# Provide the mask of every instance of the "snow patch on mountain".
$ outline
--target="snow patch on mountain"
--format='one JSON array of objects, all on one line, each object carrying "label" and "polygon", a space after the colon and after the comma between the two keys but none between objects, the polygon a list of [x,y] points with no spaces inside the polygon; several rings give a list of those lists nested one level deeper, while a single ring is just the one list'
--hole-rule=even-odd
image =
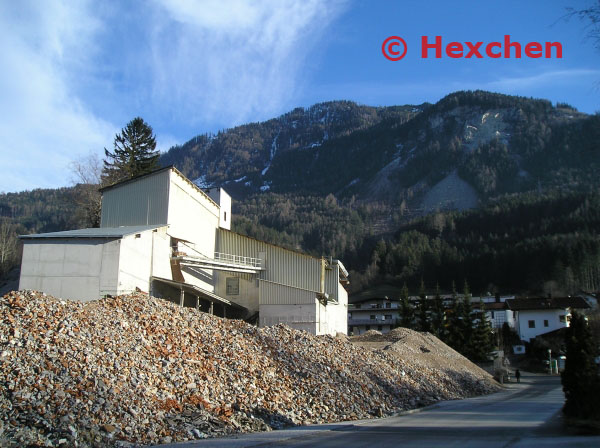
[{"label": "snow patch on mountain", "polygon": [[193,183],[202,189],[206,188],[210,188],[214,185],[212,183],[207,181],[206,176],[207,175],[202,175],[193,181]]},{"label": "snow patch on mountain", "polygon": [[279,136],[281,131],[278,131],[277,135],[273,139],[270,151],[270,157],[268,162],[264,169],[261,172],[262,177],[266,174],[270,167],[273,159],[274,158],[277,151],[277,140]]}]

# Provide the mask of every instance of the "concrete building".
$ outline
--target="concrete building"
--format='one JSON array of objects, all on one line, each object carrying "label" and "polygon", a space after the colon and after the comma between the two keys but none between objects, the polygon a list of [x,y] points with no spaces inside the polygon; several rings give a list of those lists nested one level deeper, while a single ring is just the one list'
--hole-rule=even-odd
[{"label": "concrete building", "polygon": [[507,307],[515,313],[515,328],[520,336],[521,340],[528,341],[542,334],[548,333],[559,329],[568,327],[570,323],[571,311],[575,309],[580,310],[590,308],[586,301],[580,297],[560,297],[558,298],[535,298],[513,299],[506,300]]},{"label": "concrete building", "polygon": [[21,236],[24,246],[19,289],[35,289],[63,298],[93,300],[108,294],[121,294],[139,290],[176,302],[183,306],[193,306],[222,316],[256,320],[262,326],[282,323],[316,334],[333,334],[347,331],[347,293],[344,286],[348,281],[348,274],[341,261],[329,258],[318,258],[250,238],[231,231],[231,197],[222,189],[201,190],[172,166],[102,189],[101,228]]}]

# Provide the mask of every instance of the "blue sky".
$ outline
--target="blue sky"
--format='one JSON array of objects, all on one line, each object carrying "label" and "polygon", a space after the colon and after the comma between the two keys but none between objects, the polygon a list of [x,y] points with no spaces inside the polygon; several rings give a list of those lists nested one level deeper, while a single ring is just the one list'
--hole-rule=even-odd
[{"label": "blue sky", "polygon": [[[493,1],[275,0],[254,1],[232,0],[193,0],[105,1],[0,1],[0,45],[3,57],[0,77],[0,192],[71,185],[70,163],[92,154],[103,155],[103,147],[111,148],[114,136],[132,117],[141,116],[154,127],[161,151],[204,132],[213,132],[240,124],[272,118],[297,107],[335,99],[347,99],[370,105],[419,104],[425,101],[434,102],[456,90],[481,89],[566,102],[589,114],[600,110],[600,53],[586,36],[584,24],[577,19],[563,20],[567,6],[584,7],[593,0]],[[513,42],[561,42],[564,58],[478,59],[420,58],[420,36],[442,36],[443,42],[500,42],[507,33]],[[408,47],[406,58],[396,62],[387,61],[380,52],[383,41],[393,34],[404,38]]]}]

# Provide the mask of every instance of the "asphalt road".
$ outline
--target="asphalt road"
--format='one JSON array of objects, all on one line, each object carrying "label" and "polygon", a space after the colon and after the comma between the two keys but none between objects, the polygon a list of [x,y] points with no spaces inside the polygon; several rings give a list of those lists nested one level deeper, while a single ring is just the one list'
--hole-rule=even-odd
[{"label": "asphalt road", "polygon": [[560,412],[564,399],[559,377],[554,377],[524,374],[520,384],[509,384],[506,390],[492,395],[463,400],[443,402],[416,412],[388,418],[326,425],[317,425],[265,433],[248,434],[228,439],[212,439],[168,445],[172,447],[200,448],[215,447],[241,448],[246,447],[322,447],[326,448],[349,447],[459,447],[463,448],[476,447],[494,448],[499,447],[600,447],[600,437],[569,436],[563,429]]}]

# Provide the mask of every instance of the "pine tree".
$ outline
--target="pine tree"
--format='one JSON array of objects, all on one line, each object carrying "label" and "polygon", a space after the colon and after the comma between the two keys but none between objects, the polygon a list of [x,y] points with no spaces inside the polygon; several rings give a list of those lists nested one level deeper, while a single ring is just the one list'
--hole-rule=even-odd
[{"label": "pine tree", "polygon": [[573,312],[570,324],[566,332],[566,360],[565,369],[562,374],[562,383],[566,401],[563,411],[569,417],[600,420],[600,402],[598,398],[600,394],[600,378],[594,360],[598,353],[591,332],[583,315]]},{"label": "pine tree", "polygon": [[488,360],[488,354],[494,349],[493,338],[493,332],[485,310],[485,304],[480,301],[480,306],[481,314],[473,331],[473,337],[472,337],[469,351],[471,356],[470,359],[481,362]]},{"label": "pine tree", "polygon": [[447,343],[458,352],[463,353],[465,345],[465,337],[463,329],[463,317],[464,313],[463,308],[463,300],[459,300],[457,292],[453,281],[452,286],[452,303],[451,308],[449,311],[449,318],[447,322]]},{"label": "pine tree", "polygon": [[469,285],[465,279],[463,290],[462,303],[462,327],[464,344],[462,353],[471,359],[473,356],[473,334],[474,330],[473,309],[471,301],[471,295]]},{"label": "pine tree", "polygon": [[420,299],[419,302],[418,313],[418,317],[419,331],[427,332],[431,332],[431,325],[429,319],[429,304],[428,304],[423,280],[421,280],[419,295]]},{"label": "pine tree", "polygon": [[431,314],[431,319],[432,331],[440,340],[444,341],[446,340],[445,317],[445,309],[444,305],[443,300],[440,295],[439,284],[436,287],[436,291],[435,296],[433,302],[433,306]]},{"label": "pine tree", "polygon": [[409,302],[409,291],[405,283],[401,291],[401,295],[400,299],[401,303],[401,312],[402,314],[401,319],[400,326],[407,328],[414,328],[414,309],[413,305]]},{"label": "pine tree", "polygon": [[105,147],[105,157],[104,165],[102,176],[104,183],[115,183],[125,179],[148,173],[159,167],[158,163],[159,153],[155,150],[156,146],[156,142],[152,127],[147,124],[142,118],[137,117],[132,120],[121,130],[120,134],[116,134],[114,140],[114,151],[110,152]]}]

